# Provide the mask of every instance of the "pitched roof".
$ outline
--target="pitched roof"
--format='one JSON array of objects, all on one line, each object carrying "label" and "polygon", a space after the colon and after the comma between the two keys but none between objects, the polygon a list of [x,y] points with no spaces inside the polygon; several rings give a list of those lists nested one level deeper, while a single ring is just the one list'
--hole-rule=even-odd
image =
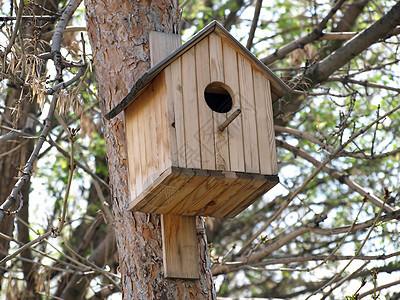
[{"label": "pitched roof", "polygon": [[116,116],[138,97],[157,75],[161,72],[178,57],[182,55],[208,35],[213,32],[228,39],[234,46],[262,72],[268,77],[271,83],[272,95],[273,102],[289,91],[289,87],[266,66],[230,34],[221,24],[216,21],[213,21],[196,34],[189,40],[166,57],[157,64],[142,75],[138,80],[126,97],[109,112],[104,117],[109,120]]}]

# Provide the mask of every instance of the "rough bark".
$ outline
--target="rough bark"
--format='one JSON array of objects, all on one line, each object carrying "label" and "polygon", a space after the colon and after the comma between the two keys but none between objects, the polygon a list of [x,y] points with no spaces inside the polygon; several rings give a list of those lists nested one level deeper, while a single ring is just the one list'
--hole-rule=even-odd
[{"label": "rough bark", "polygon": [[[124,115],[122,113],[110,121],[103,120],[103,127],[106,144],[107,155],[115,221],[115,231],[118,249],[124,299],[214,299],[215,295],[212,280],[206,242],[204,235],[199,235],[199,251],[200,280],[194,281],[165,279],[163,271],[160,216],[140,213],[133,213],[127,210],[129,198],[127,171],[127,155],[125,147],[125,134]],[[88,32],[93,51],[97,51],[95,60],[96,76],[98,84],[100,107],[103,115],[118,103],[129,91],[135,82],[150,66],[149,59],[148,34],[152,30],[175,33],[179,19],[178,0],[138,1],[105,1],[85,0]]]}]

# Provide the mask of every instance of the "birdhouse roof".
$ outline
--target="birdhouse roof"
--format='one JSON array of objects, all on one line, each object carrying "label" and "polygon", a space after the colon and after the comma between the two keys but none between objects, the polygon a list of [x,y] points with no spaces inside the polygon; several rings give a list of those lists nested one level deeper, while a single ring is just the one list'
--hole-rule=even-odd
[{"label": "birdhouse roof", "polygon": [[104,116],[109,120],[116,116],[138,97],[159,73],[160,73],[177,58],[182,55],[198,43],[207,36],[213,32],[227,39],[234,46],[236,50],[244,55],[254,65],[263,73],[267,76],[271,83],[272,100],[275,101],[289,91],[289,87],[267,67],[229,33],[221,24],[216,21],[213,21],[196,34],[189,40],[166,57],[157,64],[142,75],[137,81],[127,96],[108,113]]}]

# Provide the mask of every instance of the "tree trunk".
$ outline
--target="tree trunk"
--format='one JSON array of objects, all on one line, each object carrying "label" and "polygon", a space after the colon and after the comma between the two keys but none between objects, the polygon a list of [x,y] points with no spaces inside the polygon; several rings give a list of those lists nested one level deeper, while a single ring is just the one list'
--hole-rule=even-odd
[{"label": "tree trunk", "polygon": [[[163,272],[160,216],[154,214],[134,213],[127,210],[129,199],[124,114],[122,113],[110,121],[106,121],[103,117],[103,127],[106,146],[115,221],[115,231],[118,249],[124,299],[215,299],[215,291],[213,285],[207,246],[205,236],[198,234],[200,280],[178,280],[166,279]],[[93,51],[96,51],[95,64],[96,76],[98,84],[100,107],[103,115],[115,106],[129,91],[136,80],[150,67],[148,37],[151,30],[169,33],[175,33],[179,20],[179,9],[177,0],[98,1],[92,0],[85,0],[88,32]]]}]

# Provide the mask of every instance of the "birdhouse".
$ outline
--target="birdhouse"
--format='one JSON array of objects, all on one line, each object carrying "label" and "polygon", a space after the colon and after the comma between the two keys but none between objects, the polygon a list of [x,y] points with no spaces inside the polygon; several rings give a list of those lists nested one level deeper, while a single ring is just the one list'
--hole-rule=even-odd
[{"label": "birdhouse", "polygon": [[[187,42],[176,49],[179,41],[171,35],[155,35],[150,44],[152,68],[139,79],[126,98],[105,117],[110,119],[123,110],[125,112],[130,194],[131,202],[129,209],[142,212],[181,216],[211,216],[221,218],[231,218],[241,212],[278,183],[276,153],[274,137],[272,103],[288,91],[288,87],[263,64],[235,39],[215,20]],[[166,48],[175,48],[173,52],[167,56],[160,53]]]}]

